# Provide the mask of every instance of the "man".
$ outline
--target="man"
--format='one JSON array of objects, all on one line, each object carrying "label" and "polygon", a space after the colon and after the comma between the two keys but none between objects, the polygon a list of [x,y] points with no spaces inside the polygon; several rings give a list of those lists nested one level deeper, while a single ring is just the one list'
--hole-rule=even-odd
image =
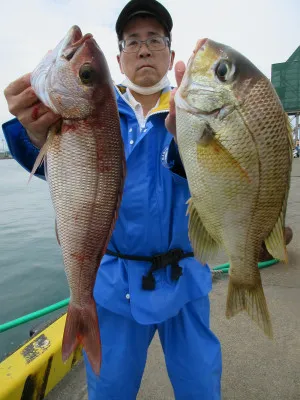
[{"label": "man", "polygon": [[[105,255],[100,266],[94,291],[98,314],[102,345],[102,364],[99,378],[94,375],[86,358],[89,399],[115,399],[130,400],[135,399],[138,392],[146,360],[147,351],[154,334],[158,330],[165,356],[168,373],[174,389],[176,399],[220,400],[221,362],[220,342],[209,329],[209,293],[211,289],[211,274],[208,266],[203,266],[192,257],[187,224],[186,205],[189,195],[187,182],[173,137],[165,128],[165,120],[169,113],[170,89],[167,74],[172,68],[175,55],[171,48],[172,19],[167,10],[158,2],[146,0],[133,0],[127,4],[120,14],[116,24],[120,52],[117,58],[122,72],[126,77],[124,85],[115,88],[126,155],[127,173],[123,198],[118,218],[108,249],[112,254]],[[10,111],[18,118],[4,124],[3,128],[8,145],[13,156],[24,168],[30,171],[41,147],[45,141],[48,129],[59,117],[40,104],[37,116],[32,114],[38,98],[32,93],[28,75],[12,83],[5,92]],[[154,262],[125,259],[121,256],[136,256],[149,257],[167,252],[167,256],[155,258]],[[174,103],[167,122],[169,131],[175,133]],[[180,80],[184,71],[184,65],[179,62],[176,76]],[[44,172],[41,166],[35,175],[43,177]],[[151,273],[152,268],[162,268]]]},{"label": "man", "polygon": [[[172,69],[175,55],[171,48],[172,19],[167,10],[157,1],[147,0],[132,0],[122,10],[116,24],[120,52],[117,58],[121,71],[126,76],[123,85],[116,86],[116,94],[126,155],[127,173],[123,198],[117,222],[106,254],[101,262],[94,291],[102,342],[102,362],[100,377],[95,376],[85,356],[89,399],[115,399],[130,400],[135,399],[138,392],[146,360],[148,347],[157,329],[163,347],[168,373],[173,386],[176,399],[218,400],[221,396],[221,350],[219,341],[209,328],[209,294],[212,285],[210,268],[194,259],[188,236],[188,220],[186,216],[186,202],[190,196],[187,182],[174,138],[175,132],[175,107],[167,76],[168,71]],[[59,117],[40,104],[31,89],[28,74],[12,83],[5,92],[10,111],[17,118],[2,125],[12,155],[24,168],[30,171],[41,147],[45,141],[48,129]],[[180,61],[175,68],[178,85],[184,73],[184,64]],[[33,108],[39,104],[38,118],[33,118]],[[44,172],[41,166],[35,175],[43,178]]]}]

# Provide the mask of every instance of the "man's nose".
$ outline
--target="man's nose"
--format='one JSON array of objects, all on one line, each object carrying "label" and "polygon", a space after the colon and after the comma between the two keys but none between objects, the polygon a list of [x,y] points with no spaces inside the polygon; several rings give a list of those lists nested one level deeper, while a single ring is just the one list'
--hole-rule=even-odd
[{"label": "man's nose", "polygon": [[138,53],[139,57],[144,58],[142,57],[147,57],[151,56],[151,52],[146,44],[147,43],[141,43],[141,46]]}]

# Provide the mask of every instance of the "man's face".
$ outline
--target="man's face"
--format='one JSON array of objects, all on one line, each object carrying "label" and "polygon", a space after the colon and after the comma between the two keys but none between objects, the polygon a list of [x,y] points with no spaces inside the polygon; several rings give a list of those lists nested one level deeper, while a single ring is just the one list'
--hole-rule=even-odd
[{"label": "man's face", "polygon": [[[174,51],[170,52],[168,45],[163,50],[155,51],[150,51],[145,43],[143,43],[139,51],[135,53],[127,53],[122,51],[118,57],[118,60],[121,72],[127,76],[133,83],[143,87],[150,87],[154,85],[162,79],[168,70],[172,69],[174,58]],[[124,30],[123,39],[133,39],[146,40],[153,36],[165,36],[164,30],[161,24],[155,19],[150,17],[145,18],[137,17],[130,21],[129,21]]]}]

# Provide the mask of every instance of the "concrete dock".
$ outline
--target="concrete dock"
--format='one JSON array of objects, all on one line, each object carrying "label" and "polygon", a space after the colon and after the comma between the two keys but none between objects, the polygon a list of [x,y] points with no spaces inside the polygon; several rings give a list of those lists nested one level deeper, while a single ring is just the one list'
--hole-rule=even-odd
[{"label": "concrete dock", "polygon": [[[223,357],[222,400],[300,400],[300,240],[300,159],[294,159],[290,194],[289,198],[286,225],[292,227],[294,234],[293,239],[288,247],[289,261],[288,265],[277,264],[261,271],[264,289],[272,320],[274,333],[274,340],[268,340],[247,315],[241,314],[228,321],[225,316],[225,306],[228,281],[226,277],[215,282],[210,296],[211,300],[211,325],[214,332],[219,338],[222,345]],[[139,400],[173,400],[174,396],[165,367],[163,353],[157,336],[156,335],[149,349],[147,364],[138,397]],[[82,362],[47,396],[47,400],[87,400],[84,368]],[[213,265],[228,261],[221,254]]]}]

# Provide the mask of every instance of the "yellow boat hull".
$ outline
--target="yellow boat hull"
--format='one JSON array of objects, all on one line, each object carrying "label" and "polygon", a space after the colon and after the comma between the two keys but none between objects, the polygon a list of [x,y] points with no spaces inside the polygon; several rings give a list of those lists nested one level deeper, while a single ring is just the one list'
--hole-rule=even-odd
[{"label": "yellow boat hull", "polygon": [[53,389],[82,357],[82,349],[80,345],[64,365],[61,352],[62,339],[66,318],[66,313],[49,326],[32,338],[12,354],[0,363],[0,400],[41,400]]}]

